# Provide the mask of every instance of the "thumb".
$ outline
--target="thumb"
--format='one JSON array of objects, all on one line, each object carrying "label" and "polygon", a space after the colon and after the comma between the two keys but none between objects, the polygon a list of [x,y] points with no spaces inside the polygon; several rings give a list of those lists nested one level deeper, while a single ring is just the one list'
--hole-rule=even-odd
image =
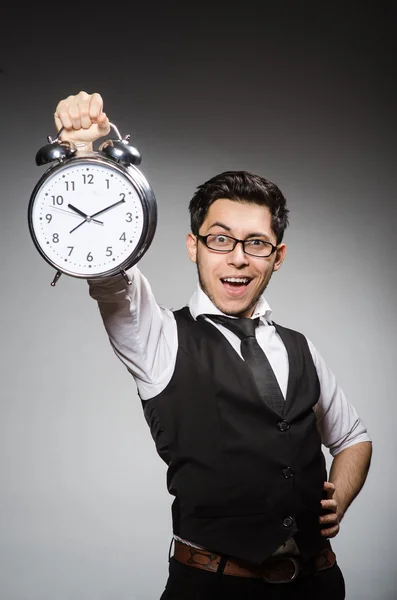
[{"label": "thumb", "polygon": [[110,123],[106,113],[102,112],[99,116],[97,121],[98,131],[100,135],[101,136],[106,135],[109,133],[110,129]]}]

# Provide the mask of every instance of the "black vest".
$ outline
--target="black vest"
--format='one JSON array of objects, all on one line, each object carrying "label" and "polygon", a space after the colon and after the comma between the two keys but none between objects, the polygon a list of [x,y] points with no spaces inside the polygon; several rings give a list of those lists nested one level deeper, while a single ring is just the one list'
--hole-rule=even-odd
[{"label": "black vest", "polygon": [[319,519],[324,482],[327,475],[313,408],[319,397],[320,389],[317,374],[306,339],[300,333],[275,325],[288,353],[289,365],[288,389],[283,414],[278,414],[260,399],[248,367],[221,333],[211,324],[201,319],[195,321],[186,307],[175,312],[179,345],[174,373],[166,389],[153,398],[143,402],[144,412],[159,454],[168,465],[167,478],[168,490],[175,498],[172,508],[174,534],[210,550],[259,564],[293,536],[305,560],[329,543],[320,535]]}]

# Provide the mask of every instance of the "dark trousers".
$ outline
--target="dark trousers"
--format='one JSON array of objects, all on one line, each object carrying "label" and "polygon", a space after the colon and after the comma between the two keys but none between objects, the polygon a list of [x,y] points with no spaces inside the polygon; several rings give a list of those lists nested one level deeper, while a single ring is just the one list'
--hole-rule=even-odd
[{"label": "dark trousers", "polygon": [[344,579],[338,564],[326,570],[320,571],[312,575],[307,575],[290,583],[278,584],[271,584],[259,579],[244,578],[228,575],[221,575],[182,564],[171,557],[169,567],[169,576],[165,590],[159,600],[345,600],[345,588]]}]

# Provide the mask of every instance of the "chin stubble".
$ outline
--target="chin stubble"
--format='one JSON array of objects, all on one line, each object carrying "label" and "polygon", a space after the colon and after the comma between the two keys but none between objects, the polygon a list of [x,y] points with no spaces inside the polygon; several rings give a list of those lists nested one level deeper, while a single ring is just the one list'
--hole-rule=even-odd
[{"label": "chin stubble", "polygon": [[271,271],[268,279],[264,281],[263,288],[259,290],[258,294],[252,301],[252,302],[242,309],[237,312],[235,311],[225,311],[216,301],[215,297],[211,294],[206,285],[201,274],[199,260],[197,254],[196,265],[197,271],[200,287],[209,298],[215,306],[225,314],[232,316],[238,316],[247,312],[255,306],[266,289],[271,277],[273,271]]}]

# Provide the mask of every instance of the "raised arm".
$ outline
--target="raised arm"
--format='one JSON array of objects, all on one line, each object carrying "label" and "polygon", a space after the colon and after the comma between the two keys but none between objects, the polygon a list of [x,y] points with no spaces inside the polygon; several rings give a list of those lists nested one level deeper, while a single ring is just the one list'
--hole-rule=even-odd
[{"label": "raised arm", "polygon": [[[129,272],[133,285],[128,285],[122,276],[94,279],[88,281],[90,294],[97,302],[111,344],[116,354],[134,376],[141,398],[147,399],[156,395],[165,388],[173,373],[177,349],[177,336],[176,323],[172,312],[159,306],[156,302],[149,284],[135,265]],[[109,133],[110,127],[108,118],[103,109],[103,99],[99,93],[89,94],[82,91],[76,95],[71,95],[59,102],[55,112],[55,125],[58,132],[63,127],[61,138],[75,143],[79,151],[91,151],[95,141]]]},{"label": "raised arm", "polygon": [[176,361],[177,347],[177,331],[175,319],[171,311],[158,305],[147,280],[135,265],[129,272],[133,284],[129,286],[121,275],[100,280],[89,280],[90,296],[96,300],[111,344],[118,358],[124,363],[135,379],[140,397],[145,400],[155,396],[163,390],[171,379]]}]

